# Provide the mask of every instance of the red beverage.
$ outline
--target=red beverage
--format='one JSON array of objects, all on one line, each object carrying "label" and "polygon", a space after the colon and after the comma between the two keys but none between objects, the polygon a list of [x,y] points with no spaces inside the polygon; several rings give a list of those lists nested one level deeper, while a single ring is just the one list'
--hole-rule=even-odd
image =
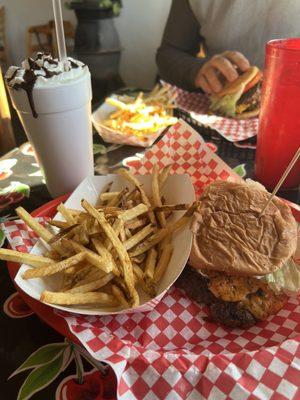
[{"label": "red beverage", "polygon": [[[255,174],[257,179],[269,189],[274,188],[298,149],[300,145],[300,38],[292,38],[290,39],[283,39],[273,40],[267,43],[266,48],[265,66],[262,89],[262,94],[258,136],[255,165]],[[300,161],[299,159],[282,185],[282,189],[296,188],[300,183]]]}]

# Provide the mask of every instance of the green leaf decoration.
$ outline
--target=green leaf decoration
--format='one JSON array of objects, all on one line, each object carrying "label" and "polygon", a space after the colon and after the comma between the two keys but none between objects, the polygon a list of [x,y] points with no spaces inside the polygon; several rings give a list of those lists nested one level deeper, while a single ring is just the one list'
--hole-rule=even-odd
[{"label": "green leaf decoration", "polygon": [[107,153],[107,150],[105,146],[100,144],[94,144],[93,147],[93,154],[95,155],[100,154],[102,155]]},{"label": "green leaf decoration", "polygon": [[115,3],[113,6],[113,13],[115,16],[119,16],[121,11],[121,7],[119,3]]},{"label": "green leaf decoration", "polygon": [[67,343],[52,343],[41,347],[29,356],[23,364],[14,372],[10,375],[8,379],[12,378],[15,375],[28,369],[39,367],[47,364],[55,359],[62,354],[65,348],[69,346]]},{"label": "green leaf decoration", "polygon": [[22,193],[25,195],[23,196],[29,197],[30,191],[30,187],[26,184],[16,181],[12,181],[10,184],[10,185],[3,189],[0,189],[0,194],[3,195],[14,192]]},{"label": "green leaf decoration", "polygon": [[108,8],[112,7],[114,5],[111,3],[114,3],[110,0],[101,0],[99,4],[101,8],[105,9]]},{"label": "green leaf decoration", "polygon": [[0,247],[2,247],[5,241],[5,236],[2,230],[0,228]]},{"label": "green leaf decoration", "polygon": [[74,358],[74,352],[71,347],[71,345],[68,345],[65,349],[63,355],[63,363],[62,370],[65,370]]},{"label": "green leaf decoration", "polygon": [[233,168],[233,171],[238,174],[242,178],[246,176],[246,173],[245,164],[241,164]]},{"label": "green leaf decoration", "polygon": [[22,193],[27,197],[29,197],[30,192],[30,188],[27,184],[21,183],[19,182],[16,188],[15,189],[16,192]]},{"label": "green leaf decoration", "polygon": [[28,375],[20,389],[18,395],[17,400],[26,400],[30,398],[34,394],[42,389],[51,383],[59,374],[62,370],[64,356],[62,352],[59,357],[55,358],[54,360],[47,364],[39,367],[35,369]]}]

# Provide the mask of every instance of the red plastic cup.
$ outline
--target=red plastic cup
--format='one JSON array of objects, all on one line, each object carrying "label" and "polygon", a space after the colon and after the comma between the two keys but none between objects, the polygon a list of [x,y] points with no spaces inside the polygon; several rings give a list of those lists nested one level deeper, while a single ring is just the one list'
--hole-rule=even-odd
[{"label": "red plastic cup", "polygon": [[[264,74],[262,88],[261,110],[259,120],[259,130],[258,134],[255,167],[255,175],[257,180],[271,190],[274,188],[298,149],[300,145],[300,38],[291,38],[289,39],[283,39],[273,40],[267,43],[266,50]],[[300,183],[300,159],[292,169],[281,187],[283,189],[289,189],[296,188]]]}]

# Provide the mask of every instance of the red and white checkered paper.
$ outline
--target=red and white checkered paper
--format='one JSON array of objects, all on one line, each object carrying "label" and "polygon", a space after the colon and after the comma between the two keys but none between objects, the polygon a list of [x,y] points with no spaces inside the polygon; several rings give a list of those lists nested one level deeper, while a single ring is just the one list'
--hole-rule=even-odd
[{"label": "red and white checkered paper", "polygon": [[258,129],[258,118],[256,117],[248,119],[240,119],[227,118],[208,114],[209,100],[205,94],[194,92],[189,92],[175,86],[162,82],[163,85],[169,88],[171,95],[177,95],[175,102],[178,108],[188,113],[195,122],[215,130],[229,141],[234,142],[245,140],[257,135]]},{"label": "red and white checkered paper", "polygon": [[[206,308],[190,300],[184,292],[173,287],[167,293],[156,307],[150,312],[101,317],[76,315],[66,313],[62,314],[71,330],[95,359],[109,363],[114,369],[118,378],[118,398],[122,400],[135,399],[162,400],[205,399],[216,400],[231,399],[235,400],[252,399],[300,399],[300,308],[298,299],[290,299],[279,313],[247,330],[227,329],[206,320]],[[186,123],[178,122],[164,137],[139,163],[135,161],[132,166],[135,172],[149,172],[153,164],[158,162],[160,166],[174,162],[174,172],[181,173],[185,171],[191,173],[197,192],[200,193],[204,184],[218,177],[225,179],[236,177],[224,163],[209,150],[201,138]],[[20,246],[18,250],[29,251],[35,239],[24,230],[24,224],[17,221],[12,221],[4,224],[6,236],[13,247]],[[196,172],[197,167],[200,172],[200,177]]]},{"label": "red and white checkered paper", "polygon": [[186,173],[190,175],[195,189],[196,195],[199,196],[206,185],[217,179],[228,180],[228,179],[236,181],[242,179],[208,147],[202,137],[185,122],[179,119],[179,122],[168,130],[160,141],[145,153],[142,159],[132,157],[124,162],[135,174],[140,175],[152,173],[153,165],[157,164],[160,169],[167,165],[172,164],[172,168],[171,173],[182,174]]}]

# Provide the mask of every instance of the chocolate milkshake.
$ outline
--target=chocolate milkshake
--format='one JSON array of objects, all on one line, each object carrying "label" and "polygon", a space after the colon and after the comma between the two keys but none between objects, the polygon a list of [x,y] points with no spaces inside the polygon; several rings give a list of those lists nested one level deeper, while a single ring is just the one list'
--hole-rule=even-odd
[{"label": "chocolate milkshake", "polygon": [[6,73],[5,78],[14,108],[16,109],[29,139],[34,148],[40,166],[43,171],[50,194],[54,197],[70,192],[88,175],[93,173],[92,131],[91,122],[91,100],[92,96],[90,74],[88,67],[79,61],[69,58],[66,66],[48,54],[38,53],[35,58],[28,58],[22,62],[21,67],[11,66]]}]

